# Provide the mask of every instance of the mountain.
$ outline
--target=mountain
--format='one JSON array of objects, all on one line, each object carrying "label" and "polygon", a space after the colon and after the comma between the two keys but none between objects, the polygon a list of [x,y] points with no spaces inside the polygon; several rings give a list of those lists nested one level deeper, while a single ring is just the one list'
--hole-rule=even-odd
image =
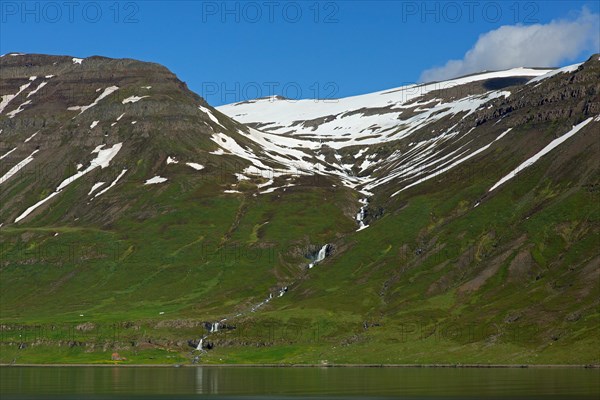
[{"label": "mountain", "polygon": [[598,194],[600,101],[600,57],[594,54],[586,62],[557,70],[524,68],[476,74],[443,82],[414,85],[336,100],[290,100],[275,96],[213,108],[163,66],[127,59],[85,58],[12,53],[0,57],[0,284],[1,362],[104,362],[116,349],[132,363],[206,362],[367,363],[470,363],[598,364],[599,355],[586,349],[598,347],[600,246]]}]

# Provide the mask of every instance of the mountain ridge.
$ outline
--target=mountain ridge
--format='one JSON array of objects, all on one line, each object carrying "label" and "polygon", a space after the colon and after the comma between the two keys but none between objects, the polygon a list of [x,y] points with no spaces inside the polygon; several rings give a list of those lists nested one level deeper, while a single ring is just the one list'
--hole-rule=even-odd
[{"label": "mountain ridge", "polygon": [[[0,361],[44,362],[40,350],[63,362],[100,361],[115,348],[133,362],[189,362],[198,356],[207,363],[317,362],[354,363],[598,363],[598,355],[584,350],[598,345],[599,237],[597,128],[600,121],[600,64],[597,54],[575,68],[548,71],[526,70],[528,75],[489,73],[415,91],[413,86],[344,99],[333,104],[263,100],[213,108],[164,67],[135,61],[30,55],[0,57],[0,158],[0,322],[2,329]],[[49,334],[51,326],[77,326],[69,336]],[[108,326],[118,326],[119,337],[107,338],[99,333]],[[44,335],[20,337],[18,332],[31,332],[42,326]],[[271,106],[282,103],[287,115]],[[312,334],[289,335],[307,328]]]}]

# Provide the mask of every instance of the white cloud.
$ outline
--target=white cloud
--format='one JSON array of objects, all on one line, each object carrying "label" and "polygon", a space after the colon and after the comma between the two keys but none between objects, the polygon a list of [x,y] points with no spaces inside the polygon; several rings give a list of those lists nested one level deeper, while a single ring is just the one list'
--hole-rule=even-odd
[{"label": "white cloud", "polygon": [[421,75],[421,81],[426,82],[442,80],[485,70],[500,70],[523,66],[532,67],[550,67],[559,66],[561,62],[571,61],[586,50],[591,53],[600,51],[600,14],[591,13],[587,8],[583,8],[575,19],[567,20],[555,20],[545,24],[523,25],[506,25],[481,35],[475,44],[465,55],[462,60],[450,60],[444,66],[432,68],[424,71]]}]

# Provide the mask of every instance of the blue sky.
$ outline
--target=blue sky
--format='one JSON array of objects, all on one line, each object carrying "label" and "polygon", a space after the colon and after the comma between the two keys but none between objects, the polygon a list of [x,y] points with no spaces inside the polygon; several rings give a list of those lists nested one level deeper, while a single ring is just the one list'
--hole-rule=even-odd
[{"label": "blue sky", "polygon": [[0,53],[14,52],[60,54],[84,57],[95,55],[158,62],[172,70],[194,90],[215,105],[275,94],[293,98],[326,98],[347,96],[391,88],[425,79],[437,79],[470,72],[474,69],[497,69],[514,66],[560,66],[583,60],[598,49],[599,1],[460,1],[442,2],[428,1],[261,1],[228,2],[216,1],[179,2],[143,1],[79,1],[70,3],[61,1],[3,1],[0,5]]}]

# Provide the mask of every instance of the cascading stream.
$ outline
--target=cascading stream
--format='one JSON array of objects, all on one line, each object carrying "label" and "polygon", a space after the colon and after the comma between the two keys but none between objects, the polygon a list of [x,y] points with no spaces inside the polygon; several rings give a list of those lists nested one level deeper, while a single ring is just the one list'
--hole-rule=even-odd
[{"label": "cascading stream", "polygon": [[[208,323],[204,324],[209,332],[203,336],[195,347],[195,350],[201,351],[205,351],[203,348],[204,341],[210,336],[210,334],[218,332],[220,327],[225,326],[221,324],[228,320],[225,318],[218,322]],[[327,256],[330,248],[330,244],[325,244],[320,248],[312,262],[308,264],[308,269],[312,268],[318,263],[324,260]],[[250,307],[249,311],[239,313],[234,316],[236,317],[244,316],[249,313],[254,313],[261,307],[266,304],[274,298],[273,293],[269,293],[268,297],[261,302]],[[278,290],[278,297],[282,297],[288,290],[288,286],[284,286]]]},{"label": "cascading stream", "polygon": [[369,199],[365,198],[358,201],[362,204],[362,205],[359,211],[356,216],[356,221],[358,222],[359,226],[360,227],[356,230],[359,231],[368,227],[364,222],[366,215],[366,209],[368,205],[368,200]]}]

